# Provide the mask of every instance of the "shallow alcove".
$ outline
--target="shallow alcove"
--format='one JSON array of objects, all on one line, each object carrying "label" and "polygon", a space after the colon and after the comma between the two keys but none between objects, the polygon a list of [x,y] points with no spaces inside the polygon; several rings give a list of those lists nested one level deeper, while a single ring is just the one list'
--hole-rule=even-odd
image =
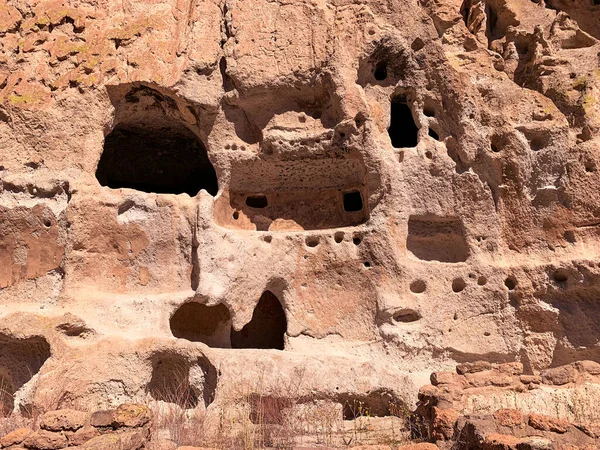
[{"label": "shallow alcove", "polygon": [[198,404],[198,395],[189,383],[190,365],[183,357],[177,355],[165,354],[163,355],[157,355],[152,362],[152,376],[150,382],[147,387],[147,391],[154,400],[175,404],[185,409],[195,408]]},{"label": "shallow alcove", "polygon": [[214,216],[217,224],[232,229],[244,229],[270,232],[332,229],[358,225],[367,221],[369,217],[368,189],[365,184],[366,176],[366,167],[360,158],[352,156],[347,158],[331,158],[308,160],[289,160],[281,161],[277,158],[248,161],[232,164],[230,183],[227,190],[215,201]]},{"label": "shallow alcove", "polygon": [[251,321],[247,324],[239,332],[231,328],[231,342],[232,348],[242,349],[246,348],[265,349],[273,349],[284,350],[284,337],[287,330],[287,320],[281,304],[277,297],[271,291],[265,291],[260,298],[258,303],[254,311]]},{"label": "shallow alcove", "polygon": [[221,304],[214,306],[209,306],[195,302],[190,302],[182,305],[172,316],[170,320],[170,326],[173,336],[195,342],[202,342],[211,347],[220,348],[230,348],[229,331],[231,325],[230,314],[228,309],[225,305]]},{"label": "shallow alcove", "polygon": [[380,389],[366,394],[339,394],[337,400],[343,406],[343,420],[353,420],[361,416],[370,417],[385,417],[395,415],[404,410],[406,406],[403,399],[398,398],[396,394],[384,389]]},{"label": "shallow alcove", "polygon": [[14,404],[14,395],[24,385],[31,380],[34,375],[38,373],[44,363],[51,355],[50,346],[46,340],[42,337],[37,336],[23,339],[18,339],[8,335],[0,333],[0,415],[9,413],[13,410]]},{"label": "shallow alcove", "polygon": [[120,188],[130,188],[145,192],[178,194],[186,193],[193,197],[202,189],[215,196],[218,190],[218,184],[215,170],[208,157],[207,152],[197,133],[192,130],[193,125],[185,121],[178,105],[177,99],[145,86],[132,87],[126,94],[122,93],[111,99],[115,105],[115,126],[105,138],[103,151],[96,170],[96,177],[101,185],[115,189]]},{"label": "shallow alcove", "polygon": [[246,205],[252,208],[263,209],[261,208],[266,208],[268,205],[268,200],[266,195],[258,194],[256,195],[249,195],[246,199]]},{"label": "shallow alcove", "polygon": [[466,261],[469,251],[466,240],[464,228],[461,219],[454,217],[424,216],[410,216],[408,224],[407,249],[416,257],[422,260],[454,263]]},{"label": "shallow alcove", "polygon": [[406,97],[402,96],[394,96],[391,102],[391,112],[390,125],[388,131],[393,147],[396,148],[415,147],[418,142],[417,136],[419,130],[414,121],[411,109],[407,103]]},{"label": "shallow alcove", "polygon": [[393,316],[393,321],[401,323],[410,323],[415,322],[421,319],[421,316],[419,312],[412,309],[406,308],[396,312]]}]

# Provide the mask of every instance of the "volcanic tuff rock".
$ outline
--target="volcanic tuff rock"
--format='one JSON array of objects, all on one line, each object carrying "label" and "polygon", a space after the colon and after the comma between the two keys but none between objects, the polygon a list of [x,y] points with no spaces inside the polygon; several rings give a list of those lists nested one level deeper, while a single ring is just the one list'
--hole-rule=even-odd
[{"label": "volcanic tuff rock", "polygon": [[[69,408],[101,409],[151,399],[201,411],[214,421],[225,406],[250,393],[304,401],[363,402],[383,416],[398,402],[412,403],[429,373],[480,360],[488,364],[519,362],[532,384],[541,371],[580,360],[600,361],[600,170],[600,5],[597,0],[297,0],[279,1],[257,0],[0,0],[0,363],[0,411]],[[551,377],[569,379],[572,370]]]}]

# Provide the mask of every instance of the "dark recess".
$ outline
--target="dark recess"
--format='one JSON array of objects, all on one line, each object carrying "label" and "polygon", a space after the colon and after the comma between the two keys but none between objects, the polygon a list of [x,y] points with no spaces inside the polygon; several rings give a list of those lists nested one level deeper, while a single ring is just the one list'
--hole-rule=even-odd
[{"label": "dark recess", "polygon": [[388,75],[387,70],[387,64],[385,61],[381,61],[375,66],[374,75],[375,79],[379,81],[382,81],[386,79]]},{"label": "dark recess", "polygon": [[251,321],[247,324],[239,332],[231,328],[231,340],[232,348],[237,349],[246,349],[250,348],[259,349],[273,349],[284,350],[284,336],[287,330],[287,322],[285,313],[277,297],[269,291],[265,291],[262,295],[254,311]]},{"label": "dark recess", "polygon": [[362,211],[363,207],[362,194],[358,191],[348,192],[343,194],[343,200],[344,210],[347,212],[353,212]]},{"label": "dark recess", "polygon": [[251,195],[247,196],[246,201],[245,200],[246,205],[250,207],[259,209],[264,208],[268,206],[268,200],[266,195],[258,194],[260,195]]},{"label": "dark recess", "polygon": [[406,101],[406,98],[402,96],[392,98],[391,106],[391,119],[388,131],[393,147],[396,148],[415,147],[418,142],[417,138],[418,132],[418,128],[415,123],[412,114],[412,112]]},{"label": "dark recess", "polygon": [[178,194],[186,193],[193,197],[203,188],[214,197],[219,189],[215,170],[209,160],[204,146],[192,132],[179,124],[175,123],[173,125],[155,128],[150,125],[118,125],[105,139],[104,150],[98,165],[96,176],[101,185],[115,189],[120,188],[131,188],[145,192]]}]

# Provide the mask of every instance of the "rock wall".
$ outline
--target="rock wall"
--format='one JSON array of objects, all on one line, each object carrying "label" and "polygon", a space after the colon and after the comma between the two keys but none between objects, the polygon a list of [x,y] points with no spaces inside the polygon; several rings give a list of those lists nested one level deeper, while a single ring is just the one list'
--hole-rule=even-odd
[{"label": "rock wall", "polygon": [[2,410],[28,412],[66,407],[109,408],[124,402],[153,400],[205,411],[216,419],[221,409],[249,392],[307,400],[413,402],[427,374],[477,360],[495,363],[521,362],[527,375],[581,359],[600,360],[600,265],[596,262],[599,238],[600,50],[600,6],[597,1],[407,0],[293,0],[282,2],[255,0],[32,1],[4,0],[0,5],[0,375]]}]

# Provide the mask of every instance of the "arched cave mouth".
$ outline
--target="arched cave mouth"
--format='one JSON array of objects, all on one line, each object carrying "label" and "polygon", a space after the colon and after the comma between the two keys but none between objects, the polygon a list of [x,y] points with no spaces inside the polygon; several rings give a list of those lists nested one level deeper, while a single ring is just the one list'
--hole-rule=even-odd
[{"label": "arched cave mouth", "polygon": [[287,330],[287,320],[282,306],[276,295],[269,291],[265,291],[260,298],[258,303],[254,311],[251,321],[247,324],[239,332],[231,328],[231,342],[232,348],[239,349],[273,349],[284,350],[284,337]]},{"label": "arched cave mouth", "polygon": [[194,133],[176,120],[171,119],[158,123],[120,123],[105,138],[104,149],[97,168],[96,177],[102,186],[113,188],[129,188],[150,193],[187,194],[193,197],[202,189],[214,196],[218,191],[218,183],[215,170],[208,157],[205,147]]},{"label": "arched cave mouth", "polygon": [[239,331],[233,329],[229,309],[223,304],[211,306],[195,302],[185,303],[177,309],[170,319],[170,326],[173,336],[195,342],[201,342],[213,348],[256,349],[284,349],[284,340],[287,329],[287,319],[283,308],[277,296],[269,291],[265,291],[261,296],[254,310],[251,321]]}]

